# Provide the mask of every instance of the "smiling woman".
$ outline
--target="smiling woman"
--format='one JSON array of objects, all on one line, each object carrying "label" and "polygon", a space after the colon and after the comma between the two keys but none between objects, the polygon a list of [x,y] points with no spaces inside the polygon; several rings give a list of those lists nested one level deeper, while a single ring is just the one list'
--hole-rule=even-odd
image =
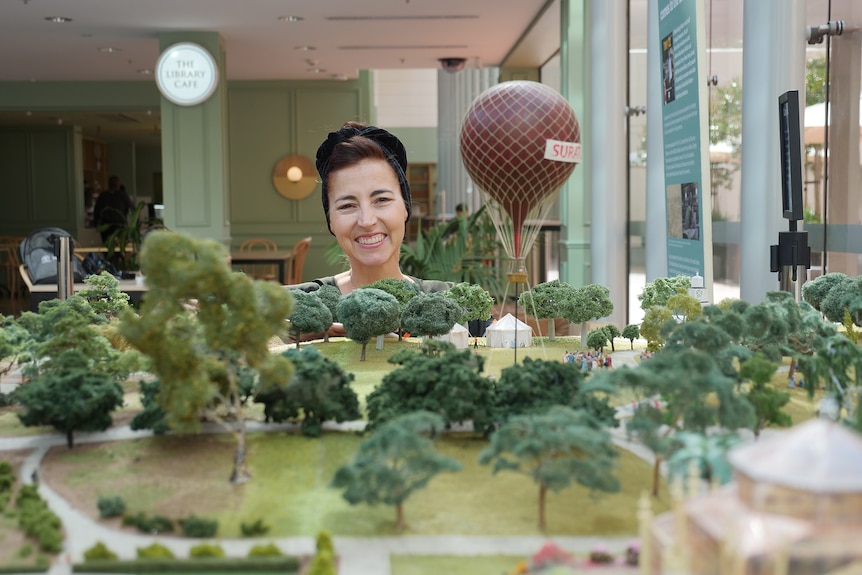
[{"label": "smiling woman", "polygon": [[407,280],[417,284],[422,291],[430,292],[443,291],[453,285],[448,282],[422,280],[405,275],[401,270],[399,262],[400,252],[412,206],[409,186],[406,179],[407,160],[405,148],[399,139],[389,132],[378,127],[349,122],[339,130],[330,133],[317,152],[316,165],[322,184],[322,204],[329,229],[347,257],[351,268],[337,275],[287,287],[313,292],[323,285],[336,285],[343,295],[381,279],[393,278]]}]

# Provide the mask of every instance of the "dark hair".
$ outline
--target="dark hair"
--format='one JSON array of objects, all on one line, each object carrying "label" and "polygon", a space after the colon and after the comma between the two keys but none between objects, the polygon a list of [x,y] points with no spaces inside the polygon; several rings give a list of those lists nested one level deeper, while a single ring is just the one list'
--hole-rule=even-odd
[{"label": "dark hair", "polygon": [[318,149],[316,157],[316,165],[322,184],[322,203],[328,227],[331,233],[328,195],[329,175],[333,172],[353,166],[366,159],[381,159],[389,163],[397,177],[409,220],[412,206],[409,185],[406,178],[407,160],[404,146],[397,137],[383,129],[354,122],[346,122],[339,131],[329,133],[327,138]]}]

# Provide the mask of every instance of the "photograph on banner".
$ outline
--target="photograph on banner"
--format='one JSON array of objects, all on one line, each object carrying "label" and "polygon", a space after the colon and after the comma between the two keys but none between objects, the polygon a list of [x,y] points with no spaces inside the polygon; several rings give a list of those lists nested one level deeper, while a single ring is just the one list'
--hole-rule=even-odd
[{"label": "photograph on banner", "polygon": [[673,34],[671,33],[664,37],[662,41],[663,80],[664,92],[664,103],[667,104],[675,100],[674,87],[674,69],[673,46]]},{"label": "photograph on banner", "polygon": [[701,216],[699,208],[698,191],[697,181],[680,184],[674,184],[666,188],[667,206],[667,228],[669,237],[690,240],[700,240],[700,220]]}]

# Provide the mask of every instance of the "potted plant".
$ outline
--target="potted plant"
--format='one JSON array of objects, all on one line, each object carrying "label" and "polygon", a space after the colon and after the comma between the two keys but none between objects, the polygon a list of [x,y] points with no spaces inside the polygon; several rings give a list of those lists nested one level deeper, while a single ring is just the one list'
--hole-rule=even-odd
[{"label": "potted plant", "polygon": [[144,237],[149,230],[163,227],[161,220],[154,220],[142,219],[141,215],[147,208],[147,204],[141,200],[128,216],[127,224],[110,235],[106,241],[108,257],[117,267],[123,278],[129,279],[134,277],[139,270],[139,256]]}]

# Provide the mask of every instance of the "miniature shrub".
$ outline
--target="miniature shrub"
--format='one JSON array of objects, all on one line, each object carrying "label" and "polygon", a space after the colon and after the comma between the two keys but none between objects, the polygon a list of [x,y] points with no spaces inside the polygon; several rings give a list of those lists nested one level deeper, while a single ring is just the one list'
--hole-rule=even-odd
[{"label": "miniature shrub", "polygon": [[266,525],[262,519],[258,519],[252,523],[241,522],[241,532],[244,537],[257,537],[265,535],[270,531],[270,526]]},{"label": "miniature shrub", "polygon": [[36,535],[40,550],[47,553],[58,553],[62,550],[63,544],[63,535],[59,529],[46,524],[41,524],[37,530]]},{"label": "miniature shrub", "polygon": [[195,516],[191,516],[180,521],[181,529],[183,534],[190,537],[195,537],[202,538],[215,536],[218,530],[218,521]]},{"label": "miniature shrub", "polygon": [[33,549],[32,543],[24,543],[21,547],[17,552],[17,556],[20,558],[26,558],[32,555]]},{"label": "miniature shrub", "polygon": [[174,522],[172,519],[159,515],[154,515],[150,520],[156,532],[161,533],[170,533],[174,531]]},{"label": "miniature shrub", "polygon": [[109,518],[121,516],[126,512],[126,504],[124,500],[121,496],[117,495],[115,496],[101,496],[98,498],[97,505],[99,512],[100,518]]},{"label": "miniature shrub", "polygon": [[605,564],[614,562],[614,557],[603,543],[597,543],[589,553],[589,558],[590,562],[598,564]]},{"label": "miniature shrub", "polygon": [[313,559],[308,571],[306,575],[336,575],[335,561],[332,552],[325,550],[317,553]]},{"label": "miniature shrub", "polygon": [[92,547],[84,552],[84,557],[85,561],[92,561],[117,560],[117,554],[111,551],[103,542],[99,541]]},{"label": "miniature shrub", "polygon": [[137,548],[137,557],[140,559],[174,559],[175,557],[173,553],[166,547],[158,543],[153,543],[147,547]]},{"label": "miniature shrub", "polygon": [[190,552],[190,557],[193,558],[212,557],[221,558],[225,556],[223,549],[217,544],[203,543],[191,547]]},{"label": "miniature shrub", "polygon": [[327,551],[334,556],[335,552],[334,547],[330,533],[325,530],[323,530],[318,533],[316,540],[316,549],[317,553]]},{"label": "miniature shrub", "polygon": [[41,501],[36,485],[29,484],[23,486],[19,489],[17,498],[16,499],[16,505],[19,509],[29,501]]},{"label": "miniature shrub", "polygon": [[13,467],[9,461],[4,460],[0,462],[0,476],[9,476],[14,478],[14,471]]},{"label": "miniature shrub", "polygon": [[283,556],[282,550],[273,543],[270,543],[265,545],[261,544],[255,545],[249,550],[248,557],[278,557]]}]

